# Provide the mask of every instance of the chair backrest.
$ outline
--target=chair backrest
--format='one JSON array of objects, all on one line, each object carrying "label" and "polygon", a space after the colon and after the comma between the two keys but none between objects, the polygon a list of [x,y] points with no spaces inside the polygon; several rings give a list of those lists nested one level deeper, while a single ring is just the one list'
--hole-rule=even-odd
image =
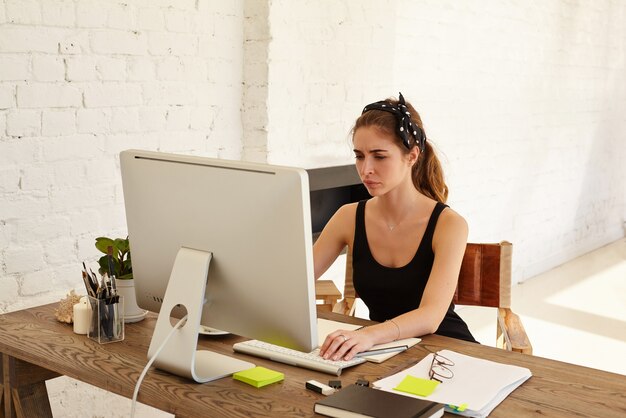
[{"label": "chair backrest", "polygon": [[496,244],[474,243],[468,243],[466,249],[461,266],[457,288],[453,300],[455,304],[506,308],[510,308],[511,302],[511,278],[512,244],[506,241]]},{"label": "chair backrest", "polygon": [[[506,308],[510,308],[511,300],[511,276],[512,244],[506,241],[494,244],[476,243],[468,243],[463,259],[457,287],[453,300],[455,304]],[[344,294],[344,298],[357,298],[352,279],[352,257],[351,252],[347,251]]]}]

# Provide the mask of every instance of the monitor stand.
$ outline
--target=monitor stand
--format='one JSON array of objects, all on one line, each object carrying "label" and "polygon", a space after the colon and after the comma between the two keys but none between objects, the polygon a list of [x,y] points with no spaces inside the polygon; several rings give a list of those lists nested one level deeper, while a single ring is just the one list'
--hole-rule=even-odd
[{"label": "monitor stand", "polygon": [[255,364],[206,350],[197,350],[198,337],[210,262],[212,257],[212,253],[189,248],[181,247],[176,257],[148,352],[148,357],[151,358],[171,331],[173,327],[170,321],[170,315],[173,308],[180,304],[186,308],[188,314],[186,322],[182,327],[175,331],[154,362],[156,367],[171,373],[202,383],[228,376],[238,371],[254,368]]}]

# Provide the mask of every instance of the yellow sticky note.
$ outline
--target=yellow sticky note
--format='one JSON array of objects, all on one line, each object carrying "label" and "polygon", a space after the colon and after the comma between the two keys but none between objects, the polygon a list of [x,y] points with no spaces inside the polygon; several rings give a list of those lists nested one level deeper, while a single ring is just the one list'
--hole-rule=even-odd
[{"label": "yellow sticky note", "polygon": [[275,371],[262,367],[258,366],[247,370],[234,373],[233,378],[256,387],[259,388],[266,385],[284,380],[284,374],[280,372]]},{"label": "yellow sticky note", "polygon": [[439,385],[438,381],[426,379],[419,378],[412,376],[408,375],[393,389],[396,390],[401,391],[416,395],[425,397],[430,395],[435,389]]}]

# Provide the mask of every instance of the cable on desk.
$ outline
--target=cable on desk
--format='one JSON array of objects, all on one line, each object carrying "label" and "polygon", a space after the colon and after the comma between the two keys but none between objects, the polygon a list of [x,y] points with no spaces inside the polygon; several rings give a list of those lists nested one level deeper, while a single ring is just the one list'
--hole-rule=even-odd
[{"label": "cable on desk", "polygon": [[136,403],[139,389],[144,378],[151,366],[176,330],[180,328],[187,318],[187,314],[179,320],[166,337],[158,348],[153,356],[149,360],[142,372],[136,384],[133,395],[131,407],[131,412],[130,417],[133,418],[135,413]]}]

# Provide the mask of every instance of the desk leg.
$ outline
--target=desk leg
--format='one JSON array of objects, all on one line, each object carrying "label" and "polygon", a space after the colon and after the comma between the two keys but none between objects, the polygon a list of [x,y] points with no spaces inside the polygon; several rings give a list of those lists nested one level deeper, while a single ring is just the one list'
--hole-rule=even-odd
[{"label": "desk leg", "polygon": [[2,385],[0,386],[2,389],[2,393],[0,393],[0,418],[12,418],[11,401],[10,386],[6,383],[9,380],[8,375],[8,365],[5,366],[5,359],[6,355],[2,354],[0,364],[0,373],[2,376]]},{"label": "desk leg", "polygon": [[60,375],[49,370],[22,361],[2,353],[2,362],[0,366],[0,370],[2,374],[2,393],[0,401],[2,408],[0,411],[0,418],[21,418],[32,417],[53,418],[49,402],[45,381]]},{"label": "desk leg", "polygon": [[[0,418],[4,418],[7,415],[5,410],[4,393],[4,383],[0,384]],[[0,374],[2,374],[2,361],[0,361]],[[4,379],[1,381],[4,382]]]}]

